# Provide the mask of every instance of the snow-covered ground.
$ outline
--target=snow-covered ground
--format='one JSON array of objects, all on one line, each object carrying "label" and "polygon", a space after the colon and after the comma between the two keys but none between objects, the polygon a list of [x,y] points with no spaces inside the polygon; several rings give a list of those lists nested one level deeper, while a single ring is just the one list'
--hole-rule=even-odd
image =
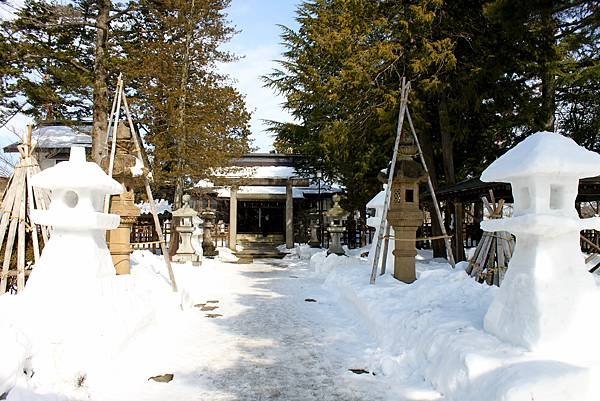
[{"label": "snow-covered ground", "polygon": [[[12,378],[8,361],[36,353],[16,329],[0,329],[5,351],[0,359],[0,383],[16,379],[16,386],[7,394],[7,400],[29,401],[206,400],[284,400],[505,401],[580,401],[598,399],[586,397],[588,381],[595,371],[544,358],[501,341],[483,330],[483,318],[497,289],[475,283],[460,267],[455,270],[424,252],[417,255],[418,280],[410,286],[397,281],[389,275],[379,277],[376,286],[369,285],[370,266],[357,249],[350,257],[328,256],[323,252],[303,246],[294,249],[283,260],[259,260],[252,264],[227,263],[219,259],[205,259],[201,267],[174,264],[180,294],[171,294],[162,259],[147,252],[134,252],[131,278],[136,292],[143,295],[144,324],[130,325],[119,323],[122,330],[131,334],[118,351],[83,363],[77,374],[62,368],[60,355],[56,355],[54,374],[32,370],[29,360],[24,364],[27,375],[12,367]],[[0,316],[12,316],[19,297],[4,295],[0,298]],[[148,378],[173,373],[173,380],[165,384]],[[88,338],[81,341],[93,349],[97,339]],[[370,373],[354,374],[348,369],[363,369]]]},{"label": "snow-covered ground", "polygon": [[[310,270],[308,259],[265,260],[249,265],[225,263],[218,260],[205,259],[201,267],[175,264],[175,271],[183,300],[170,293],[161,258],[146,252],[134,252],[131,278],[137,286],[163,302],[148,301],[155,310],[155,318],[144,327],[136,330],[128,343],[118,352],[101,361],[91,361],[77,376],[65,371],[61,377],[59,356],[53,380],[36,382],[36,372],[20,375],[15,388],[8,393],[7,400],[47,401],[52,400],[186,400],[388,400],[387,387],[378,376],[371,374],[354,374],[347,369],[367,368],[372,353],[377,352],[376,342],[360,324],[340,306]],[[156,382],[147,378],[168,373],[175,375],[170,383]],[[4,295],[0,307],[0,314],[15,300],[14,296]],[[94,347],[94,339],[87,339],[88,347]]]}]

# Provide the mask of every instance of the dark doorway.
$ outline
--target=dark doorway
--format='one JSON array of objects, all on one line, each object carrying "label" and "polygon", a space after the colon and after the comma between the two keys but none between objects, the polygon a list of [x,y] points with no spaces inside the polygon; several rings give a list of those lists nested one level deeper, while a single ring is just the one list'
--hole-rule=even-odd
[{"label": "dark doorway", "polygon": [[265,236],[275,234],[283,234],[285,231],[285,201],[278,201],[238,201],[238,225],[237,229],[239,234],[261,234]]}]

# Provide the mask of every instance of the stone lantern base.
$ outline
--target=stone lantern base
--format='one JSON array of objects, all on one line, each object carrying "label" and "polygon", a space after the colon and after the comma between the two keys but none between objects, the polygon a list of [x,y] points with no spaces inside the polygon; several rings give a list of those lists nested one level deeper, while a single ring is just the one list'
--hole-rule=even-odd
[{"label": "stone lantern base", "polygon": [[334,254],[342,256],[346,254],[341,244],[341,238],[346,228],[342,226],[333,226],[333,225],[328,228],[331,238],[330,246],[327,252],[328,255],[333,253]]},{"label": "stone lantern base", "polygon": [[211,257],[218,256],[218,252],[212,238],[212,230],[214,226],[215,213],[212,209],[208,209],[201,213],[204,223],[203,230],[204,228],[202,245],[203,253],[204,257]]},{"label": "stone lantern base", "polygon": [[119,195],[111,196],[110,213],[117,214],[120,216],[120,223],[117,228],[108,232],[108,240],[109,248],[117,275],[130,274],[130,256],[132,252],[130,240],[132,226],[135,222],[140,213],[139,209],[134,205],[134,195],[132,191],[127,191]]},{"label": "stone lantern base", "polygon": [[417,254],[415,247],[416,241],[416,230],[421,226],[423,219],[423,212],[417,209],[411,208],[402,208],[402,209],[388,212],[388,219],[393,227],[395,234],[393,256],[394,254],[394,278],[406,283],[411,283],[416,280],[415,257]]},{"label": "stone lantern base", "polygon": [[318,232],[320,228],[320,226],[321,225],[312,223],[310,226],[310,240],[308,241],[308,245],[312,248],[319,248],[321,247],[321,243],[319,240],[318,236]]}]

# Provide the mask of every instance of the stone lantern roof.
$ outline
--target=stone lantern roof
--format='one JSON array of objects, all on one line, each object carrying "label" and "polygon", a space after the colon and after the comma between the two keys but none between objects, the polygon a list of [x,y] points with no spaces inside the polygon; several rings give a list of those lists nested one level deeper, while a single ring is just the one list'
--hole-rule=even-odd
[{"label": "stone lantern roof", "polygon": [[85,147],[72,146],[69,161],[59,163],[53,168],[44,170],[32,177],[32,185],[37,187],[51,190],[62,189],[88,189],[98,193],[109,194],[118,194],[122,192],[122,185],[108,176],[95,162],[86,162]]},{"label": "stone lantern roof", "polygon": [[582,178],[600,175],[600,154],[582,148],[571,139],[557,133],[545,132],[538,132],[528,137],[495,161],[482,173],[481,180],[485,182],[508,182],[526,177],[550,175],[558,177]]}]

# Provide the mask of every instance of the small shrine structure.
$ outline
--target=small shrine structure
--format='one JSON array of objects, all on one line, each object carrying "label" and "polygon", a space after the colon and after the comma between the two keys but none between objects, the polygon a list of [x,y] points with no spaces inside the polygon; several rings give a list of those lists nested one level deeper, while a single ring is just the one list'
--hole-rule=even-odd
[{"label": "small shrine structure", "polygon": [[600,175],[600,155],[578,146],[573,140],[555,133],[541,132],[531,135],[491,164],[482,174],[481,179],[486,182],[509,182],[512,186],[514,209],[513,218],[485,220],[480,227],[488,232],[507,231],[516,236],[515,249],[503,282],[485,317],[484,328],[502,339],[535,351],[543,351],[552,355],[560,354],[569,358],[590,358],[590,350],[597,348],[597,314],[598,290],[593,277],[586,269],[580,246],[580,230],[588,228],[600,229],[600,218],[580,219],[575,208],[579,179]]}]

